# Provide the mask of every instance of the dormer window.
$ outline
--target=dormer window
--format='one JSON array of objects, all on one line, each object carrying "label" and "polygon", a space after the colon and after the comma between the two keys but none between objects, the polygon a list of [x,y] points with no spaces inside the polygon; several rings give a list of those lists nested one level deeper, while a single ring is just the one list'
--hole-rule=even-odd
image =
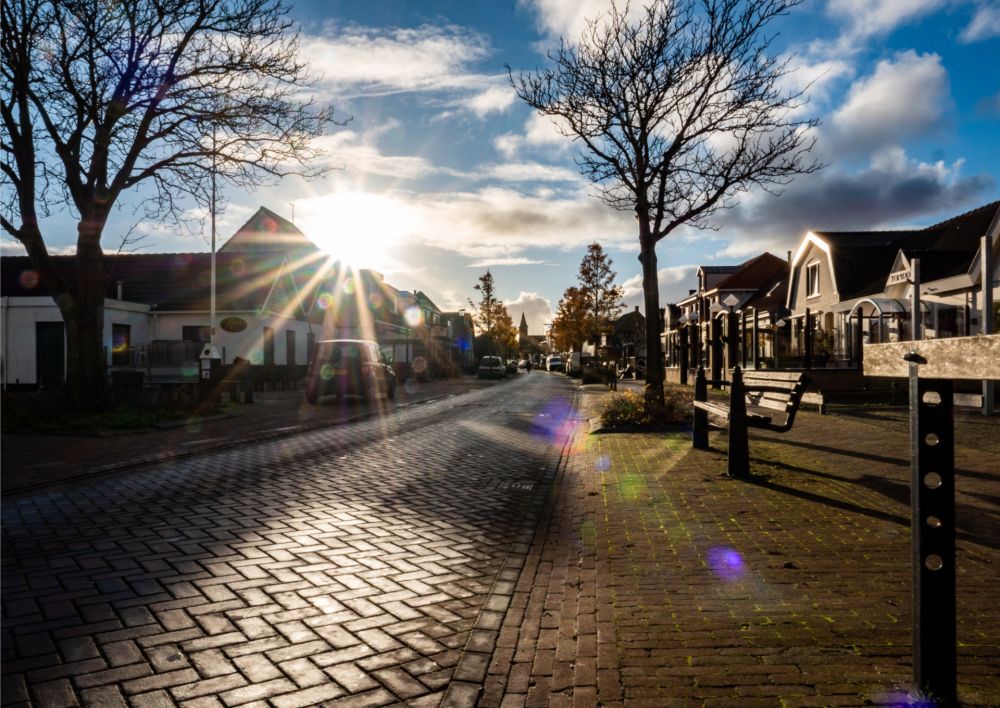
[{"label": "dormer window", "polygon": [[808,297],[818,296],[820,293],[820,282],[819,261],[806,265],[806,293]]}]

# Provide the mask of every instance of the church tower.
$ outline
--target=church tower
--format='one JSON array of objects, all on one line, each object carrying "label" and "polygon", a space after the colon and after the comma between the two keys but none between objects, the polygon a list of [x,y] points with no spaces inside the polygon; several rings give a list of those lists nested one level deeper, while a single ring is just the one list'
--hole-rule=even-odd
[{"label": "church tower", "polygon": [[519,327],[518,341],[519,345],[525,345],[528,341],[528,327],[524,313],[522,311]]}]

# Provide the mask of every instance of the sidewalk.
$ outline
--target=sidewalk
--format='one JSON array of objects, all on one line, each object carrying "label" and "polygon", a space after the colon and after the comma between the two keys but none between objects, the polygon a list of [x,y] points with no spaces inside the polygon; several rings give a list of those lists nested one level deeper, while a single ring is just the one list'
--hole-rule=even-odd
[{"label": "sidewalk", "polygon": [[379,406],[392,405],[403,407],[458,394],[488,384],[470,376],[421,383],[409,382],[398,387],[395,402],[381,400],[371,405],[355,399],[339,401],[325,400],[315,407],[307,403],[303,389],[255,392],[253,404],[234,403],[229,405],[224,415],[174,424],[167,427],[105,435],[60,435],[56,434],[2,435],[2,491],[4,495],[44,487],[80,477],[112,472],[136,466],[256,441],[290,435],[313,428],[336,425],[375,414]]},{"label": "sidewalk", "polygon": [[[711,436],[712,451],[692,450],[689,434],[588,434],[582,425],[560,471],[497,642],[481,702],[482,706],[767,706],[904,705],[911,676],[910,555],[906,412],[859,408],[826,415],[801,411],[791,433],[751,432],[753,482],[735,481],[725,475],[725,436]],[[958,695],[965,706],[1000,706],[1000,614],[995,591],[1000,563],[1000,428],[996,420],[966,419],[957,423],[958,609]],[[582,393],[584,417],[604,398],[599,389]]]}]

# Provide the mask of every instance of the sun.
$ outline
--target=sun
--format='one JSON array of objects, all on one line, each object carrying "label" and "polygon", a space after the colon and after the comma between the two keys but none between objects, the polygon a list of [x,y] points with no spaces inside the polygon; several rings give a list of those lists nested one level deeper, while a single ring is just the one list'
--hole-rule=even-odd
[{"label": "sun", "polygon": [[296,210],[302,216],[296,219],[296,224],[311,240],[332,257],[356,268],[368,268],[380,271],[393,270],[400,262],[400,249],[406,238],[414,233],[418,224],[409,207],[397,199],[388,196],[362,191],[345,191],[311,198],[295,202]]}]

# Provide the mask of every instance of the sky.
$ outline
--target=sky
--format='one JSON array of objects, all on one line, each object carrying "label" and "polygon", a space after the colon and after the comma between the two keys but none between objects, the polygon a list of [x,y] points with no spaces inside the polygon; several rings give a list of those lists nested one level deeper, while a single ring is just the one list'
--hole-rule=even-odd
[{"label": "sky", "polygon": [[[397,289],[425,291],[443,311],[467,307],[479,277],[488,269],[516,324],[524,312],[532,334],[542,334],[566,288],[573,285],[588,244],[597,240],[610,255],[629,308],[642,303],[637,230],[632,214],[604,207],[574,164],[577,146],[518,100],[508,83],[506,64],[516,71],[545,67],[547,53],[563,38],[573,43],[589,19],[607,10],[607,0],[290,0],[291,17],[301,25],[302,56],[316,80],[317,96],[350,121],[321,138],[330,172],[311,182],[292,177],[252,192],[228,190],[218,226],[221,243],[262,205],[290,219],[315,242],[340,258],[380,271]],[[675,302],[694,287],[697,266],[738,264],[766,250],[783,257],[810,230],[866,230],[926,226],[1000,198],[1000,0],[807,0],[772,26],[780,33],[773,47],[797,67],[789,86],[809,89],[805,114],[819,118],[814,155],[826,165],[820,172],[798,178],[777,196],[754,191],[740,195],[735,207],[715,217],[712,230],[679,229],[657,245],[661,302]],[[131,227],[150,235],[140,242],[141,252],[208,251],[205,228],[181,229],[133,222],[127,194],[103,244],[115,251],[118,235]],[[52,217],[44,227],[51,251],[71,250],[74,234],[70,213]],[[5,238],[4,253],[17,252]]]}]

